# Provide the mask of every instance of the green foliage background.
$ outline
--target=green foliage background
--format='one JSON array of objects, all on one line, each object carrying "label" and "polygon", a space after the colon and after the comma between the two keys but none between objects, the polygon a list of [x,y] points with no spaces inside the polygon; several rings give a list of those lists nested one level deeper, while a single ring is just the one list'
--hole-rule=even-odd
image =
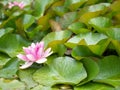
[{"label": "green foliage background", "polygon": [[[119,8],[120,4],[120,0],[15,0],[16,1],[20,2],[23,1],[26,5],[24,9],[20,9],[20,8],[16,6],[11,9],[8,8],[8,2],[12,2],[13,0],[1,0],[0,3],[0,90],[120,90],[120,10]],[[18,67],[25,62],[16,58],[16,55],[23,52],[22,49],[23,46],[29,46],[33,42],[38,42],[44,40],[46,48],[51,47],[54,52],[52,55],[47,58],[49,60],[45,64],[41,65],[35,63],[30,68],[22,70]]]}]

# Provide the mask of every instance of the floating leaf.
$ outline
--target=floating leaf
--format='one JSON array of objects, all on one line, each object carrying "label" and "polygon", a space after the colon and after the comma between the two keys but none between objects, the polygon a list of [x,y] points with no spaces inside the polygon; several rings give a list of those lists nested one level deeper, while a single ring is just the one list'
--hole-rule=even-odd
[{"label": "floating leaf", "polygon": [[11,34],[7,34],[3,36],[0,38],[0,51],[7,54],[11,57],[15,57],[18,53],[19,52],[21,51],[22,47],[27,45],[29,43],[19,35]]},{"label": "floating leaf", "polygon": [[112,24],[110,20],[111,19],[109,19],[105,17],[95,17],[97,18],[93,18],[89,21],[89,25],[90,23],[92,27],[93,26],[95,29],[96,30],[99,32],[101,32],[105,33],[104,28],[110,27]]},{"label": "floating leaf", "polygon": [[103,13],[106,12],[107,7],[111,5],[108,3],[101,3],[99,4],[93,5],[86,7],[85,7],[79,12],[81,17],[80,18],[79,20],[87,24],[88,24],[88,21],[93,18],[98,16]]},{"label": "floating leaf", "polygon": [[[36,28],[33,27],[33,28],[31,28],[32,30],[29,31],[26,31],[28,37],[32,40],[35,40],[36,37],[39,37],[39,35],[41,32],[40,31],[42,29],[42,26],[41,25],[37,26]],[[35,28],[33,29],[33,28]],[[42,35],[41,35],[42,36]]]},{"label": "floating leaf", "polygon": [[31,89],[32,90],[54,90],[50,87],[40,85],[37,86]]},{"label": "floating leaf", "polygon": [[52,10],[54,10],[54,11],[57,15],[62,16],[68,11],[68,9],[64,7],[64,1],[58,0],[56,1],[58,2],[55,2],[52,6]]},{"label": "floating leaf", "polygon": [[0,29],[0,37],[2,37],[4,35],[13,31],[13,28],[7,28],[5,29]]},{"label": "floating leaf", "polygon": [[88,0],[86,3],[86,5],[92,5],[98,2],[100,0]]},{"label": "floating leaf", "polygon": [[95,56],[95,54],[86,46],[80,45],[75,47],[74,47],[71,54],[72,56],[73,57],[78,60],[80,60],[85,57]]},{"label": "floating leaf", "polygon": [[84,40],[86,43],[86,45],[95,45],[100,41],[107,38],[108,37],[103,34],[98,33],[94,33],[88,32],[90,33],[85,33],[79,34],[69,39],[65,44],[67,46],[72,48],[76,46],[77,45],[79,45],[80,41],[84,39]]},{"label": "floating leaf", "polygon": [[8,56],[0,53],[0,68],[4,66],[10,59]]},{"label": "floating leaf", "polygon": [[109,19],[105,17],[97,17],[92,19],[91,19],[89,23],[96,26],[104,28],[104,27],[108,27],[111,26],[111,23]]},{"label": "floating leaf", "polygon": [[12,59],[8,62],[6,64],[3,68],[0,69],[0,77],[7,78],[15,78],[16,76],[17,71],[19,67],[19,61],[15,58]]},{"label": "floating leaf", "polygon": [[33,3],[34,13],[33,13],[36,17],[37,15],[37,19],[38,18],[44,15],[44,13],[46,9],[47,8],[56,0],[43,0],[45,1],[41,0],[36,0],[33,2],[34,4]]},{"label": "floating leaf", "polygon": [[74,22],[76,23],[72,23],[72,24],[68,26],[68,29],[72,31],[73,33],[77,34],[89,32],[90,30],[84,28],[86,28],[85,24],[84,24],[80,22]]},{"label": "floating leaf", "polygon": [[0,82],[0,90],[26,90],[25,85],[23,83],[18,81],[19,80],[12,80],[2,79],[1,77]]},{"label": "floating leaf", "polygon": [[2,21],[1,25],[0,23],[0,28],[8,28],[9,27],[16,28],[15,21],[16,19],[17,18],[12,16],[6,20]]},{"label": "floating leaf", "polygon": [[57,15],[62,16],[68,11],[64,6],[56,6],[58,7],[54,7],[53,9]]},{"label": "floating leaf", "polygon": [[103,59],[98,62],[98,63],[100,70],[99,74],[97,76],[94,81],[97,82],[105,83],[116,87],[120,86],[120,81],[119,76],[120,78],[119,74],[120,76],[120,69],[119,71],[120,65],[120,58],[116,56],[106,56],[108,57],[104,57]]},{"label": "floating leaf", "polygon": [[86,2],[88,0],[66,0],[64,6],[65,7],[69,8],[71,11],[75,11],[76,10]]},{"label": "floating leaf", "polygon": [[117,48],[120,46],[120,42],[116,40],[113,40],[111,41],[114,46],[116,51],[117,51],[117,52],[120,57],[120,48]]},{"label": "floating leaf", "polygon": [[50,63],[47,65],[46,65],[38,70],[38,71],[35,72],[33,76],[34,80],[40,84],[40,85],[51,86],[58,84],[68,84],[72,85],[77,84],[81,81],[87,77],[87,75],[85,70],[82,64],[82,63],[77,61],[72,58],[68,57],[58,57],[51,61],[51,63]]},{"label": "floating leaf", "polygon": [[75,86],[74,90],[114,90],[116,89],[111,86],[105,84],[99,83],[89,83],[82,86],[76,87]]},{"label": "floating leaf", "polygon": [[60,18],[59,22],[63,30],[64,29],[65,29],[76,20],[77,16],[77,12],[71,12],[64,14],[65,15],[61,18]]},{"label": "floating leaf", "polygon": [[35,87],[37,84],[33,79],[32,77],[33,73],[37,70],[35,69],[30,69],[32,68],[24,70],[19,70],[18,75],[21,81],[25,83],[27,85],[28,89]]},{"label": "floating leaf", "polygon": [[47,46],[50,42],[57,40],[62,40],[66,41],[71,35],[72,33],[70,31],[66,30],[65,31],[53,32],[50,33],[43,38],[43,40]]},{"label": "floating leaf", "polygon": [[106,50],[109,45],[111,40],[109,39],[104,39],[102,40],[95,45],[90,45],[88,46],[91,51],[95,54],[101,56]]},{"label": "floating leaf", "polygon": [[118,0],[114,2],[113,2],[111,6],[109,7],[114,11],[119,12],[120,10],[119,11],[120,1]]},{"label": "floating leaf", "polygon": [[57,40],[59,41],[56,40],[54,41],[53,41],[50,43],[49,43],[48,47],[51,47],[54,52],[57,53],[58,53],[59,56],[65,55],[64,54],[67,48],[65,47],[64,42]]},{"label": "floating leaf", "polygon": [[51,12],[49,13],[45,14],[47,15],[42,16],[39,18],[37,23],[39,23],[37,24],[42,26],[42,30],[47,30],[50,26],[49,21],[52,16]]},{"label": "floating leaf", "polygon": [[116,40],[120,41],[120,28],[110,28],[110,29],[106,31],[106,33],[108,36],[109,37]]},{"label": "floating leaf", "polygon": [[31,15],[27,14],[25,14],[23,20],[23,22],[22,22],[25,30],[29,28],[34,22],[35,21],[35,17]]},{"label": "floating leaf", "polygon": [[84,14],[90,12],[96,12],[97,13],[99,11],[103,11],[108,7],[110,6],[110,3],[98,3],[100,4],[96,4],[88,6],[87,6],[81,9],[81,14]]},{"label": "floating leaf", "polygon": [[83,64],[86,70],[87,74],[87,78],[85,80],[84,78],[84,82],[83,80],[79,85],[85,84],[86,83],[92,80],[97,76],[99,72],[99,68],[97,64],[94,60],[87,58],[85,58],[82,60],[81,61]]},{"label": "floating leaf", "polygon": [[82,15],[79,19],[79,21],[85,23],[87,26],[89,21],[89,20],[95,17],[100,16],[98,15],[102,12],[98,11],[96,12],[89,12]]}]

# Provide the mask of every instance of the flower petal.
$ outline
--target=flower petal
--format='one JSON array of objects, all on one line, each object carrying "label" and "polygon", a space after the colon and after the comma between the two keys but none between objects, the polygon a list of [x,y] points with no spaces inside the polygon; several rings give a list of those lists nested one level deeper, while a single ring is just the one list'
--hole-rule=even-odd
[{"label": "flower petal", "polygon": [[[53,51],[51,51],[51,48],[48,48],[44,53],[43,57],[47,57],[53,53]],[[50,51],[51,51],[51,52]]]},{"label": "flower petal", "polygon": [[23,49],[26,55],[27,54],[33,54],[31,55],[36,56],[36,54],[35,49],[29,46],[27,49],[27,47],[23,47]]},{"label": "flower petal", "polygon": [[8,8],[10,9],[15,5],[9,2],[8,4]]},{"label": "flower petal", "polygon": [[44,42],[40,42],[40,43],[35,44],[39,47],[38,48],[37,53],[36,53],[38,58],[42,57],[42,56],[44,52]]},{"label": "flower petal", "polygon": [[31,46],[31,48],[35,48],[36,47],[35,43],[32,43]]},{"label": "flower petal", "polygon": [[46,62],[48,60],[46,58],[42,58],[38,60],[37,59],[36,63],[40,63],[38,64]]},{"label": "flower petal", "polygon": [[28,59],[25,55],[21,54],[18,54],[17,57],[22,60],[24,61],[28,61]]},{"label": "flower petal", "polygon": [[13,2],[14,6],[18,6],[19,4],[20,3],[15,1]]},{"label": "flower petal", "polygon": [[36,44],[34,43],[32,43],[31,46],[28,47],[29,50],[31,54],[34,54],[32,55],[36,56],[37,50],[38,48]]},{"label": "flower petal", "polygon": [[37,58],[41,58],[43,53],[44,53],[44,49],[43,48],[39,48],[37,54]]},{"label": "flower petal", "polygon": [[36,61],[38,59],[36,57],[31,54],[27,54],[26,56],[29,60],[30,61]]},{"label": "flower petal", "polygon": [[29,67],[34,63],[32,62],[25,62],[25,64],[24,64],[19,68],[21,69],[25,69]]},{"label": "flower petal", "polygon": [[44,47],[44,42],[42,41],[38,43],[39,48],[40,47]]},{"label": "flower petal", "polygon": [[23,49],[26,54],[30,54],[31,53],[29,48],[23,47]]},{"label": "flower petal", "polygon": [[18,6],[22,9],[23,9],[25,5],[22,1],[21,4],[20,2]]}]

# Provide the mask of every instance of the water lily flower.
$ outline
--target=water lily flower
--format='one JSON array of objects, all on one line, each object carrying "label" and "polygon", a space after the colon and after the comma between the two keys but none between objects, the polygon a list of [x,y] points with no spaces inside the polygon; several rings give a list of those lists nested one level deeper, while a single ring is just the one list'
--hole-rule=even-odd
[{"label": "water lily flower", "polygon": [[35,43],[32,43],[31,46],[25,47],[23,47],[24,53],[26,54],[18,54],[17,57],[22,60],[25,61],[25,64],[24,64],[19,68],[24,69],[29,67],[35,62],[39,64],[43,63],[47,61],[47,57],[51,55],[53,52],[52,53],[51,48],[49,48],[45,50],[44,46],[44,42],[42,40],[41,42],[37,43],[39,42]]},{"label": "water lily flower", "polygon": [[23,2],[19,2],[13,1],[15,2],[9,2],[8,5],[9,10],[10,9],[15,6],[17,6],[21,9],[23,9],[25,5]]}]

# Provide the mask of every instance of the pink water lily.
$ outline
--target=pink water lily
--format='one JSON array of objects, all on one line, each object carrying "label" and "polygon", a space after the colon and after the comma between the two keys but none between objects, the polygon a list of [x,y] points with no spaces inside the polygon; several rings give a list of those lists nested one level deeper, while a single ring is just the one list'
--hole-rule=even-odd
[{"label": "pink water lily", "polygon": [[15,2],[9,2],[8,4],[8,8],[10,8],[11,10],[12,7],[17,6],[21,9],[23,9],[25,5],[23,2],[19,2],[13,1]]},{"label": "pink water lily", "polygon": [[25,61],[25,62],[26,63],[19,68],[23,69],[30,67],[34,62],[41,64],[39,63],[43,63],[47,61],[47,58],[46,57],[50,56],[53,52],[52,53],[51,48],[49,48],[45,50],[44,46],[44,42],[40,41],[42,42],[37,43],[39,42],[35,43],[32,43],[31,46],[25,47],[23,47],[24,53],[26,54],[18,54],[17,57],[22,60]]}]

